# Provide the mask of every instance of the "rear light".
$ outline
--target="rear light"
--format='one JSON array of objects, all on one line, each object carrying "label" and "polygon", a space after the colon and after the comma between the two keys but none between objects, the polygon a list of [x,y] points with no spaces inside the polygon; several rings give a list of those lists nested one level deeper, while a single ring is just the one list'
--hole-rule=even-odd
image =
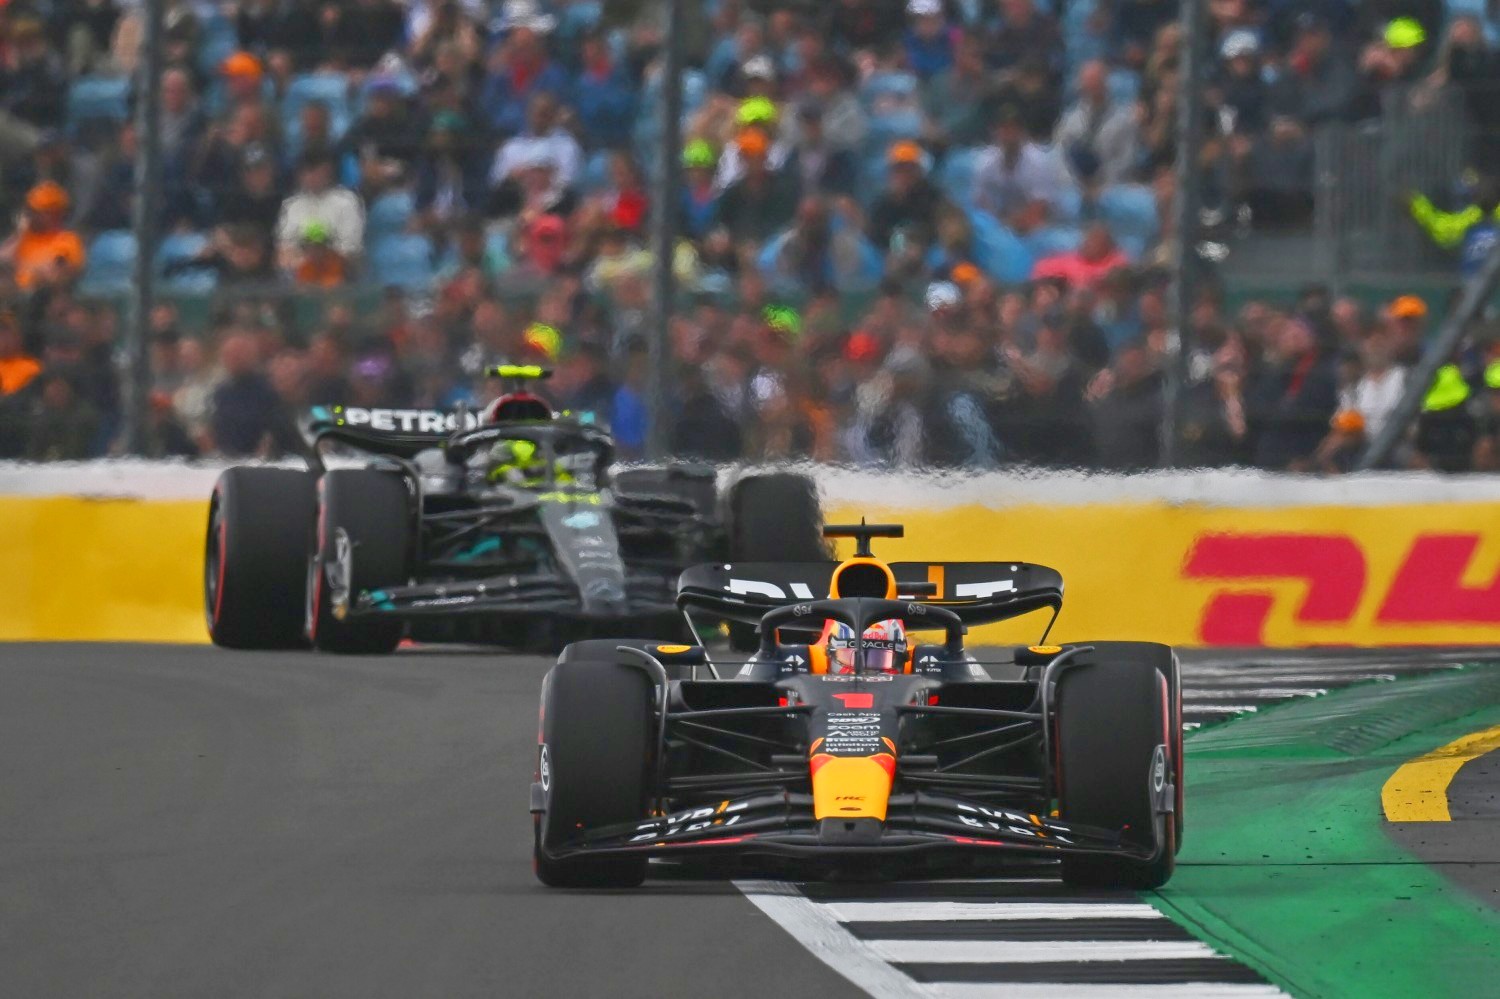
[{"label": "rear light", "polygon": [[934,706],[939,704],[939,695],[933,694],[928,696],[927,703],[930,706]]},{"label": "rear light", "polygon": [[777,704],[778,707],[788,707],[790,703],[788,696],[779,696]]}]

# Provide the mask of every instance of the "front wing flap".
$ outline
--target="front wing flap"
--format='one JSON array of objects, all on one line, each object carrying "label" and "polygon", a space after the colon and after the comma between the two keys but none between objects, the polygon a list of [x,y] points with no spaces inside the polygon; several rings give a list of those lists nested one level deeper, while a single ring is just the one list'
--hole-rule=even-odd
[{"label": "front wing flap", "polygon": [[[580,598],[569,582],[556,575],[534,574],[510,574],[479,579],[391,587],[360,592],[350,606],[350,617],[391,615],[403,617],[483,613],[489,614],[522,615],[540,613],[566,615],[582,613]],[[676,612],[668,580],[661,574],[631,574],[626,581],[628,615],[670,615]]]},{"label": "front wing flap", "polygon": [[803,858],[847,853],[878,854],[1000,847],[1038,853],[1109,853],[1149,859],[1150,853],[1125,840],[1120,832],[1084,826],[1049,817],[989,806],[943,795],[918,792],[891,796],[886,820],[877,838],[856,845],[825,842],[812,815],[812,795],[793,793],[773,793],[724,801],[637,822],[589,830],[559,849],[549,851],[553,856],[623,854],[669,855],[684,850],[716,850],[739,853]]}]

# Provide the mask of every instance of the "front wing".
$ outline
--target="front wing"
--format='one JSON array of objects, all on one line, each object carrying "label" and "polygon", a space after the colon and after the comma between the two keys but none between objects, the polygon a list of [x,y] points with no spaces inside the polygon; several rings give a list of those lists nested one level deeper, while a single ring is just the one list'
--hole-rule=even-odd
[{"label": "front wing", "polygon": [[[1150,861],[1155,854],[1123,839],[1121,832],[1089,827],[1043,816],[984,805],[949,796],[918,792],[891,796],[885,822],[860,825],[848,820],[813,820],[811,794],[774,793],[726,801],[638,822],[590,830],[549,853],[558,856],[647,854],[653,856],[706,852],[810,859],[847,855],[873,856],[947,850],[973,851],[999,847],[1031,854],[1106,853]],[[540,810],[540,795],[534,795],[533,811]]]},{"label": "front wing", "polygon": [[[508,574],[480,579],[418,584],[360,592],[349,608],[349,617],[397,616],[402,618],[478,614],[498,616],[522,616],[542,613],[577,618],[588,617],[576,588],[561,576],[546,574]],[[622,612],[610,615],[609,620],[646,616],[673,616],[678,613],[668,579],[658,572],[628,575],[625,585],[626,600]]]}]

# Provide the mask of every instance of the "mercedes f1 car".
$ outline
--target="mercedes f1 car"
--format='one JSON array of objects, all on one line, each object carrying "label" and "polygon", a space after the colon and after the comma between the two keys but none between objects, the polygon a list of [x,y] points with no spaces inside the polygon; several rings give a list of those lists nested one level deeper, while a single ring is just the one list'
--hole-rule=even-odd
[{"label": "mercedes f1 car", "polygon": [[[629,626],[664,639],[686,632],[673,593],[681,569],[705,559],[824,556],[816,491],[807,478],[784,473],[742,476],[721,494],[713,468],[698,466],[614,468],[612,437],[601,427],[560,414],[524,386],[549,373],[533,366],[501,366],[489,373],[512,384],[483,414],[316,407],[306,428],[308,469],[233,467],[220,476],[211,499],[206,540],[205,603],[209,635],[220,645],[243,648],[305,648],[347,653],[389,653],[403,640],[484,642],[554,651],[569,640]],[[327,467],[328,452],[339,447],[360,457],[361,467]]]},{"label": "mercedes f1 car", "polygon": [[[542,684],[539,741],[530,805],[534,818],[536,874],[551,887],[633,886],[645,879],[649,858],[713,858],[732,864],[789,865],[817,877],[892,875],[956,861],[1055,858],[1070,886],[1156,887],[1169,880],[1183,833],[1180,673],[1171,647],[1147,643],[1111,642],[989,650],[981,661],[965,645],[966,627],[1061,608],[1063,579],[1048,567],[1023,563],[887,563],[872,556],[870,538],[901,536],[898,524],[826,528],[826,532],[858,539],[857,555],[843,563],[707,564],[684,572],[677,599],[683,608],[759,623],[760,647],[732,676],[702,647],[637,640],[589,641],[568,646]],[[815,643],[784,644],[790,627],[822,628]]]}]

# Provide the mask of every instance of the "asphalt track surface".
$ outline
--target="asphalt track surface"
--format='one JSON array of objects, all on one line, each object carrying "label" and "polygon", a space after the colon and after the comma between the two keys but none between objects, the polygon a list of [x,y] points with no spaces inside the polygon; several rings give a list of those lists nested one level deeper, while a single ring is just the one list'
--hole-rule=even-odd
[{"label": "asphalt track surface", "polygon": [[[530,871],[530,820],[526,810],[543,658],[428,650],[368,658],[243,653],[189,646],[0,645],[0,994],[20,996],[201,996],[312,997],[605,996],[844,997],[863,993],[791,938],[727,880],[655,880],[633,892],[555,892],[538,886]],[[1441,657],[1381,655],[1375,664],[1352,659],[1330,670],[1321,656],[1266,665],[1253,684],[1233,660],[1188,665],[1186,684],[1194,724],[1390,670],[1442,668]],[[920,937],[920,926],[861,923],[848,904],[864,894],[857,887],[835,889],[806,911],[833,912],[841,934],[872,938],[875,957],[900,964],[902,950],[881,936]],[[1054,899],[1056,889],[967,885],[935,897],[988,897],[1007,891],[1033,905]],[[994,983],[1016,968],[975,966]],[[902,978],[923,974],[918,964],[907,953]],[[1175,980],[1204,980],[1190,967]],[[952,965],[929,971],[952,980]]]},{"label": "asphalt track surface", "polygon": [[536,697],[546,660],[489,654],[409,653],[383,659],[248,653],[184,646],[0,645],[0,994],[21,997],[203,997],[716,996],[838,999],[862,993],[794,942],[727,881],[651,882],[640,891],[587,893],[546,891],[532,878],[527,794],[536,735]]}]

